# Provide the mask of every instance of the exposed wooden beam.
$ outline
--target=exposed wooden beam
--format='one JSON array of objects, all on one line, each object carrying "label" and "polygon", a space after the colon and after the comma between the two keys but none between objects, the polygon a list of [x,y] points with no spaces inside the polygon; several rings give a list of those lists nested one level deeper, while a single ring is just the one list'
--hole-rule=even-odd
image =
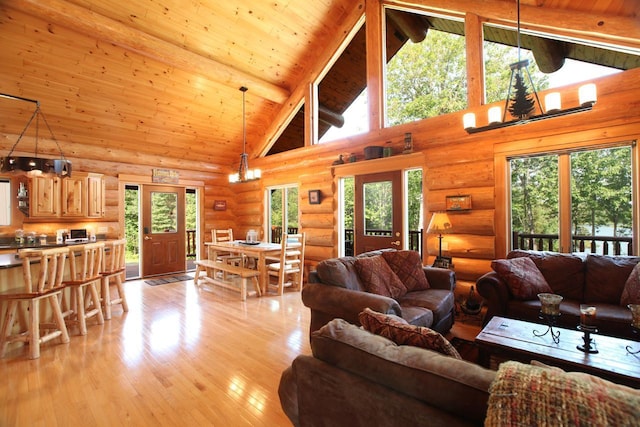
[{"label": "exposed wooden beam", "polygon": [[531,49],[538,67],[543,73],[552,73],[558,71],[564,65],[565,59],[565,47],[564,42],[547,39],[540,37],[534,37],[532,40],[532,44]]},{"label": "exposed wooden beam", "polygon": [[318,105],[318,119],[330,125],[340,128],[344,125],[344,116],[334,111],[323,105]]},{"label": "exposed wooden beam", "polygon": [[367,84],[369,115],[369,129],[373,132],[384,127],[385,120],[384,97],[384,72],[385,66],[384,62],[383,47],[385,45],[383,33],[383,8],[381,4],[378,0],[372,1],[365,1],[366,29],[366,44]]},{"label": "exposed wooden beam", "polygon": [[[554,8],[550,8],[531,6],[532,0],[521,5],[521,24],[523,29],[527,29],[595,41],[602,42],[609,42],[640,49],[640,29],[637,18],[595,14],[577,11],[568,12]],[[467,13],[473,13],[490,22],[516,24],[516,5],[502,0],[404,0],[388,0],[386,4],[421,10],[451,14],[462,17]]]},{"label": "exposed wooden beam", "polygon": [[428,23],[424,22],[416,15],[405,12],[392,9],[387,9],[386,12],[387,16],[391,19],[397,28],[414,43],[420,43],[425,39],[429,28]]},{"label": "exposed wooden beam", "polygon": [[482,105],[485,101],[485,89],[484,78],[483,45],[482,22],[478,16],[474,14],[467,14],[465,20],[466,65],[467,71],[467,98],[469,107]]},{"label": "exposed wooden beam", "polygon": [[252,88],[252,93],[265,99],[281,104],[291,95],[288,90],[237,69],[216,61],[204,57],[156,37],[130,27],[92,11],[61,0],[15,0],[5,5],[17,10],[58,25],[77,31],[85,35],[103,40],[139,54],[179,69],[197,73],[208,79],[233,87],[248,86]]}]

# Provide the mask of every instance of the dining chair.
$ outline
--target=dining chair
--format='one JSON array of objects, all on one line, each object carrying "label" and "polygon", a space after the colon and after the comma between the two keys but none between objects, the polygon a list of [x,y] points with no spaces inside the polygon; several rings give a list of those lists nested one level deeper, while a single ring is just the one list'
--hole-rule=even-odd
[{"label": "dining chair", "polygon": [[69,309],[62,313],[69,323],[78,324],[81,336],[87,334],[86,320],[95,316],[100,324],[105,324],[97,285],[102,281],[101,271],[105,242],[97,242],[95,243],[87,243],[68,247],[68,254],[70,266],[70,279],[62,283],[71,290],[71,301]]},{"label": "dining chair", "polygon": [[[234,242],[233,232],[231,228],[227,229],[212,229],[212,243],[230,242]],[[241,255],[228,252],[217,252],[215,261],[218,261],[239,266],[243,264],[243,260]],[[224,276],[228,275],[225,271]]]},{"label": "dining chair", "polygon": [[[128,312],[128,306],[123,287],[123,283],[125,276],[126,260],[125,262],[126,243],[126,239],[106,241],[101,274],[101,297],[103,313],[105,320],[110,320],[112,316],[111,306],[120,304],[124,312]],[[111,283],[115,285],[117,297],[112,299],[111,290]]]},{"label": "dining chair", "polygon": [[302,290],[304,262],[305,240],[305,233],[299,233],[295,234],[282,234],[280,257],[278,262],[267,265],[269,280],[268,287],[275,287],[278,295],[282,295],[285,287],[290,287],[298,291]]},{"label": "dining chair", "polygon": [[[59,336],[64,344],[70,341],[60,305],[60,296],[64,289],[63,278],[67,256],[67,248],[52,248],[41,250],[22,250],[17,254],[22,260],[22,271],[23,283],[0,294],[0,302],[8,301],[0,338],[0,344],[1,356],[4,357],[9,344],[15,342],[29,342],[29,359],[35,359],[40,357],[40,345]],[[28,321],[26,325],[26,329],[13,333],[17,309],[21,302],[28,302]],[[41,311],[40,302],[45,300],[49,302],[54,323],[41,323]],[[39,271],[36,278],[32,274],[32,266]],[[44,335],[43,330],[47,331]]]}]

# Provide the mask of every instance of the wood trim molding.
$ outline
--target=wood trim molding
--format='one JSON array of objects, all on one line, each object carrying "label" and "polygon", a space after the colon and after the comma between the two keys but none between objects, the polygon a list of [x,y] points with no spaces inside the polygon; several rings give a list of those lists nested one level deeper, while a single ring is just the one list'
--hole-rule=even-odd
[{"label": "wood trim molding", "polygon": [[[119,174],[118,177],[119,182],[133,183],[148,184],[154,184],[151,176],[143,175],[123,174]],[[177,184],[160,184],[166,186],[180,186],[203,187],[205,185],[204,181],[190,180],[186,180],[180,178]]]},{"label": "wood trim molding", "polygon": [[394,170],[400,170],[417,167],[424,167],[424,155],[422,151],[410,154],[401,154],[389,157],[377,159],[360,161],[352,163],[347,163],[340,165],[333,166],[333,173],[334,177],[340,177],[391,171]]}]

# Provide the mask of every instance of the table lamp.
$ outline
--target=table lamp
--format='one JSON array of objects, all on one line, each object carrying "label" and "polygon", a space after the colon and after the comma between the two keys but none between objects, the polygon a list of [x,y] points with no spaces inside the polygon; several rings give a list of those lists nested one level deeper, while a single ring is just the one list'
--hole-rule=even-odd
[{"label": "table lamp", "polygon": [[442,257],[442,233],[451,228],[451,224],[448,215],[444,212],[435,212],[432,217],[428,226],[427,233],[438,233],[439,245],[439,253],[438,258]]}]

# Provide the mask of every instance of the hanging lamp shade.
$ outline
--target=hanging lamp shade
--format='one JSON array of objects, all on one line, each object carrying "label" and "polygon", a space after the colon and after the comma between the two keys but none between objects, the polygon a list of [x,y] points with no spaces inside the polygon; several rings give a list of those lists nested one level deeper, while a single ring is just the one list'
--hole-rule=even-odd
[{"label": "hanging lamp shade", "polygon": [[242,113],[243,147],[239,165],[238,172],[229,175],[229,182],[231,183],[246,182],[256,180],[261,178],[261,169],[250,169],[248,163],[248,155],[246,152],[246,107],[245,96],[248,89],[243,86],[238,89],[242,92],[242,103],[243,109]]}]

